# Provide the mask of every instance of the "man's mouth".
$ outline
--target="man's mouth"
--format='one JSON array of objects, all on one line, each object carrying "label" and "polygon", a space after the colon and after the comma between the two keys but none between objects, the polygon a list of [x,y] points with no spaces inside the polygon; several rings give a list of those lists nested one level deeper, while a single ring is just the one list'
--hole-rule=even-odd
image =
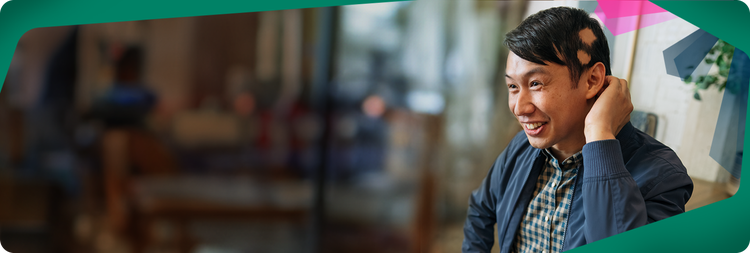
[{"label": "man's mouth", "polygon": [[545,124],[545,123],[540,122],[538,123],[531,123],[525,124],[523,125],[527,128],[526,129],[532,130],[536,129]]}]

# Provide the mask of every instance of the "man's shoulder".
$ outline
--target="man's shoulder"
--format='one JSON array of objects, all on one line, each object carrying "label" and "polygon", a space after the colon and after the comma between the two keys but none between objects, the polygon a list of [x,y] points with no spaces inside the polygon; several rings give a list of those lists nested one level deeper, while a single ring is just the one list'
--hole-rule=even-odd
[{"label": "man's shoulder", "polygon": [[652,137],[640,131],[636,130],[633,137],[633,142],[622,151],[630,156],[626,162],[628,169],[632,173],[636,174],[651,175],[648,177],[653,177],[660,178],[671,174],[678,173],[687,175],[687,170],[676,153],[671,148]]},{"label": "man's shoulder", "polygon": [[639,140],[631,146],[634,158],[643,159],[649,158],[660,159],[666,160],[670,162],[678,162],[680,167],[682,165],[679,158],[676,153],[671,148],[654,138],[636,129],[635,138],[633,139]]}]

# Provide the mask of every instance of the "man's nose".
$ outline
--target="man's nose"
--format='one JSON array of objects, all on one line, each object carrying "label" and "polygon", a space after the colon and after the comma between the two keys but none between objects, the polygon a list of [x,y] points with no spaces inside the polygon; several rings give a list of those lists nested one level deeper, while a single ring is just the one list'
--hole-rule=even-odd
[{"label": "man's nose", "polygon": [[531,98],[527,91],[520,91],[516,97],[516,104],[514,109],[514,113],[516,116],[527,115],[533,113],[534,109],[534,106],[531,100]]}]

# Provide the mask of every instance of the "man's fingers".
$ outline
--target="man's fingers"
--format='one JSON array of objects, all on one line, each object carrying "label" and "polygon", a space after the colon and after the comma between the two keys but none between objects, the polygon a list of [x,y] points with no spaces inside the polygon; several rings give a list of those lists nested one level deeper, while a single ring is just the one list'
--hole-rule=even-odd
[{"label": "man's fingers", "polygon": [[607,76],[603,85],[599,91],[597,95],[597,96],[601,96],[605,91],[606,90],[611,86],[616,87],[612,89],[617,89],[619,84],[619,78],[612,76]]},{"label": "man's fingers", "polygon": [[630,106],[632,107],[631,96],[629,89],[629,88],[627,80],[623,79],[619,79],[623,82],[623,92],[624,92]]},{"label": "man's fingers", "polygon": [[[590,120],[594,121],[594,118],[609,121],[604,124],[611,124],[611,130],[614,131],[615,136],[630,119],[630,113],[632,112],[633,108],[627,80],[618,78],[613,76],[607,76],[603,85],[599,92],[599,98],[592,109],[593,116]],[[587,122],[589,119],[590,115],[587,116]]]}]

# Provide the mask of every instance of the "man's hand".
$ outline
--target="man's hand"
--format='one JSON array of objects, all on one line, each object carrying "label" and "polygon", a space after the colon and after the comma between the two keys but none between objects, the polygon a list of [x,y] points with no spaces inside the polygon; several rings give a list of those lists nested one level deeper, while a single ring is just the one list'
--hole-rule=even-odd
[{"label": "man's hand", "polygon": [[598,140],[615,139],[615,137],[626,123],[630,121],[630,114],[633,109],[629,89],[627,85],[627,81],[613,76],[607,76],[604,85],[600,91],[598,97],[585,119],[585,125],[584,132],[587,143]]}]

